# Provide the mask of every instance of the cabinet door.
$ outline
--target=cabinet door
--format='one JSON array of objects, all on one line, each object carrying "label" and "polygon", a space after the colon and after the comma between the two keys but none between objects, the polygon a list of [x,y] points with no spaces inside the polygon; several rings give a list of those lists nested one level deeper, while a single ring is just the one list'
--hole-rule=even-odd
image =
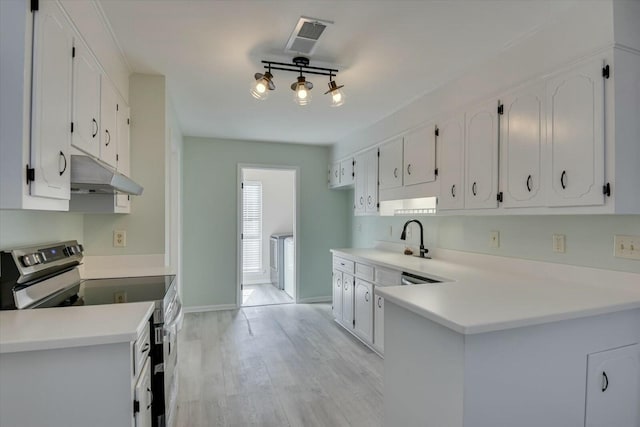
[{"label": "cabinet door", "polygon": [[75,56],[73,60],[73,118],[74,128],[72,136],[72,144],[77,148],[97,158],[100,154],[100,136],[99,132],[100,108],[100,89],[101,75],[97,63],[84,43],[76,39],[75,48]]},{"label": "cabinet door", "polygon": [[585,427],[628,427],[640,425],[640,344],[633,345],[588,355],[586,405],[586,412]]},{"label": "cabinet door", "polygon": [[35,15],[32,94],[31,166],[34,170],[35,180],[30,183],[30,195],[66,200],[70,199],[70,189],[69,156],[71,136],[72,62],[73,37],[72,32],[59,6],[54,2],[41,2],[39,11]]},{"label": "cabinet door", "polygon": [[545,136],[544,131],[544,88],[542,84],[537,84],[508,95],[502,99],[504,114],[500,120],[501,124],[500,144],[502,164],[500,172],[505,207],[544,206],[542,183],[542,160]]},{"label": "cabinet door", "polygon": [[374,337],[373,342],[374,346],[380,353],[384,353],[384,298],[376,295],[374,299],[375,302],[374,307]]},{"label": "cabinet door", "polygon": [[498,123],[497,102],[490,102],[468,112],[466,119],[466,167],[465,208],[494,208],[498,206],[497,197],[498,175]]},{"label": "cabinet door", "polygon": [[549,204],[554,206],[602,205],[605,201],[602,189],[604,182],[604,83],[601,60],[588,62],[549,80],[546,87],[547,142],[550,150],[548,160],[550,167]]},{"label": "cabinet door", "polygon": [[[138,378],[134,391],[134,400],[138,403],[133,405],[134,409],[134,417],[135,427],[152,427],[152,418],[151,409],[153,400],[151,387],[150,360],[148,357]],[[135,411],[136,407],[137,406],[137,411]]]},{"label": "cabinet door", "polygon": [[117,144],[117,122],[118,98],[115,89],[107,79],[103,78],[101,82],[101,130],[102,138],[100,150],[100,158],[106,163],[116,168]]},{"label": "cabinet door", "polygon": [[355,292],[354,301],[355,305],[354,314],[354,330],[357,335],[367,342],[373,342],[373,301],[374,297],[373,292],[373,285],[360,279],[356,279],[355,286]]},{"label": "cabinet door", "polygon": [[354,161],[351,157],[350,159],[344,160],[340,163],[340,185],[342,186],[353,185],[355,178],[354,165]]},{"label": "cabinet door", "polygon": [[379,150],[380,154],[379,159],[379,187],[381,190],[402,187],[403,183],[403,138],[399,138],[380,146]]},{"label": "cabinet door", "polygon": [[435,130],[434,126],[426,126],[406,134],[404,141],[404,186],[435,181]]},{"label": "cabinet door", "polygon": [[[122,102],[120,102],[117,114],[117,125],[116,123],[117,136],[116,140],[117,144],[116,167],[119,172],[127,176],[130,176],[130,108]],[[118,194],[116,197],[116,206],[124,209],[125,213],[130,207],[130,196],[125,194]]]},{"label": "cabinet door", "polygon": [[437,140],[438,150],[438,164],[440,183],[440,194],[437,207],[439,210],[456,209],[460,209],[464,208],[464,114],[450,118],[439,125],[439,135]]},{"label": "cabinet door", "polygon": [[342,310],[342,323],[350,329],[353,329],[354,323],[354,280],[353,276],[343,273],[342,278],[343,287]]},{"label": "cabinet door", "polygon": [[367,151],[366,170],[366,206],[365,211],[368,213],[378,213],[378,148]]},{"label": "cabinet door", "polygon": [[366,165],[367,161],[366,152],[357,156],[355,160],[355,179],[354,202],[354,212],[357,214],[361,214],[365,213],[366,209],[367,176],[367,170]]},{"label": "cabinet door", "polygon": [[334,163],[329,166],[329,187],[335,187],[339,185],[340,183],[340,164],[338,163]]},{"label": "cabinet door", "polygon": [[342,320],[342,303],[343,293],[342,276],[342,272],[333,269],[333,275],[332,279],[333,283],[332,302],[332,309],[334,318],[340,321]]}]

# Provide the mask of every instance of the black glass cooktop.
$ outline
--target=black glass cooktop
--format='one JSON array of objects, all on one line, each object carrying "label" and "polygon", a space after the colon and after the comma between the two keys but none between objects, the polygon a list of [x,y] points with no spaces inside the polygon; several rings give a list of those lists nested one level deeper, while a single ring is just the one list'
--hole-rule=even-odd
[{"label": "black glass cooktop", "polygon": [[88,279],[81,282],[78,294],[84,305],[96,305],[131,302],[156,301],[162,300],[173,281],[175,277],[174,275],[167,275],[163,276],[153,276],[99,279]]}]

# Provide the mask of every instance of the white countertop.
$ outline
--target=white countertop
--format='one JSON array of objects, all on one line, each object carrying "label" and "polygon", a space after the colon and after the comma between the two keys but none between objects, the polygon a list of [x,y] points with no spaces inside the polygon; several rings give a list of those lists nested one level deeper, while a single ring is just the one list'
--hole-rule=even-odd
[{"label": "white countertop", "polygon": [[436,252],[445,256],[430,260],[376,249],[333,249],[334,254],[355,260],[442,280],[442,283],[406,286],[376,287],[375,292],[393,303],[463,334],[474,334],[596,315],[631,309],[640,308],[640,274],[597,269],[493,256],[442,251]]},{"label": "white countertop", "polygon": [[154,302],[133,303],[88,306],[47,308],[27,310],[0,311],[0,353],[6,353],[108,344],[135,341],[146,325],[153,312]]}]

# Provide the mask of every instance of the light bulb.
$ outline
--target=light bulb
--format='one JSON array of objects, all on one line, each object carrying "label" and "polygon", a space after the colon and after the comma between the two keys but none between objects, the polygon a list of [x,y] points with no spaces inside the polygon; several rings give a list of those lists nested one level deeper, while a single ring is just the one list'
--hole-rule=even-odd
[{"label": "light bulb", "polygon": [[256,84],[256,91],[260,93],[264,93],[266,90],[266,86],[263,81],[261,81]]},{"label": "light bulb", "polygon": [[273,77],[270,72],[267,72],[263,75],[257,72],[255,75],[255,80],[252,85],[250,93],[255,99],[262,100],[266,99],[268,96],[270,91],[274,89],[275,87],[271,81],[272,77]]},{"label": "light bulb", "polygon": [[329,83],[329,90],[324,94],[331,94],[331,100],[330,107],[338,107],[344,104],[346,97],[344,93],[341,89],[344,86],[338,86],[335,81],[331,80]]},{"label": "light bulb", "polygon": [[307,97],[307,93],[306,89],[302,86],[301,86],[298,91],[297,94],[298,98],[302,99],[306,99]]},{"label": "light bulb", "polygon": [[339,103],[342,99],[342,94],[338,91],[337,91],[333,93],[332,98],[334,103]]}]

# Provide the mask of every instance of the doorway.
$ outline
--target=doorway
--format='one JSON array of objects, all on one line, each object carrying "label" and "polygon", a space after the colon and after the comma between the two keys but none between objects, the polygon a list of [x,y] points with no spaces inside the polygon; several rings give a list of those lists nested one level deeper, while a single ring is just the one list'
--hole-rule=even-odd
[{"label": "doorway", "polygon": [[241,307],[296,303],[298,291],[297,268],[298,250],[297,239],[298,207],[297,202],[298,168],[260,165],[238,165],[239,192],[238,197],[238,290],[237,305]]}]

